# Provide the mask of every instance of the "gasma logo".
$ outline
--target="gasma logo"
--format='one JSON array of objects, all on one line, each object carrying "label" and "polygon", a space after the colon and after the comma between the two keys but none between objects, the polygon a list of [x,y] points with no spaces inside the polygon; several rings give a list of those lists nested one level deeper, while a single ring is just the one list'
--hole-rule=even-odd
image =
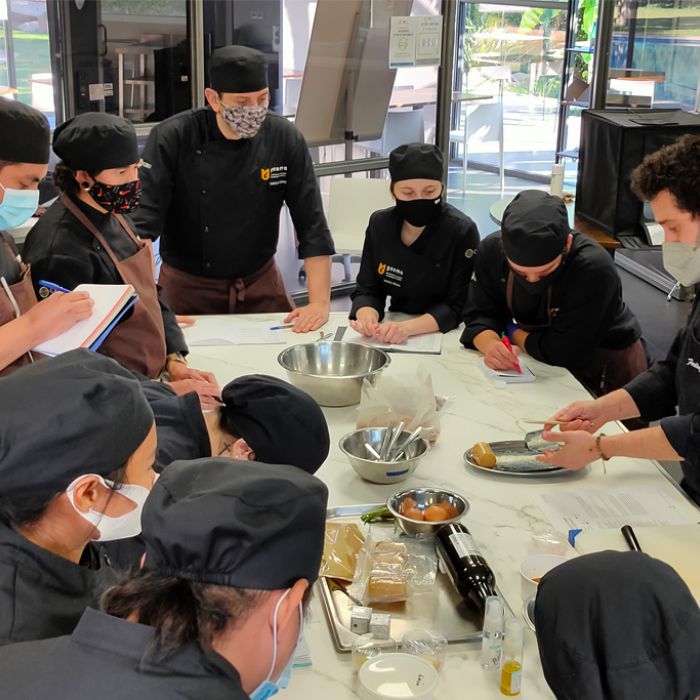
[{"label": "gasma logo", "polygon": [[262,168],[260,172],[261,172],[261,179],[264,181],[268,181],[270,178],[270,168]]},{"label": "gasma logo", "polygon": [[378,266],[378,274],[380,275],[384,275],[386,271],[387,265],[383,263],[380,262]]}]

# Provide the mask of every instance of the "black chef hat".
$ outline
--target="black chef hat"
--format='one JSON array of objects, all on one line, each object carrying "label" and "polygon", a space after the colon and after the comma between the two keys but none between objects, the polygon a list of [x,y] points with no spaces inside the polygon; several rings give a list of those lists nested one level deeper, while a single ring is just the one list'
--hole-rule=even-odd
[{"label": "black chef hat", "polygon": [[501,234],[505,254],[513,263],[526,267],[537,267],[551,262],[563,252],[571,229],[565,204],[561,198],[536,190],[524,190],[515,196],[504,212],[501,225]]},{"label": "black chef hat", "polygon": [[16,101],[0,97],[0,160],[19,163],[47,164],[49,160],[50,129],[46,117],[40,112],[32,107]]},{"label": "black chef hat", "polygon": [[83,474],[93,473],[105,476],[124,466],[149,433],[154,421],[152,412],[134,375],[111,359],[87,350],[76,350],[23,368],[0,380],[0,493],[7,497],[23,495],[50,496],[65,490],[74,479]]},{"label": "black chef hat", "polygon": [[444,170],[443,155],[437,147],[431,144],[419,143],[400,145],[389,154],[389,170],[392,183],[409,179],[429,179],[442,181]]},{"label": "black chef hat", "polygon": [[136,133],[133,125],[125,119],[113,115],[94,112],[79,115],[61,124],[54,132],[53,149],[68,167],[75,171],[80,170],[96,173],[106,169],[126,167],[139,161]]},{"label": "black chef hat", "polygon": [[323,413],[316,401],[303,391],[280,379],[264,375],[249,375],[240,377],[226,385],[221,394],[225,406],[220,410],[237,436],[244,438],[253,450],[257,460],[270,464],[291,464],[310,473],[315,473],[327,458],[330,446],[329,430]]},{"label": "black chef hat", "polygon": [[312,475],[288,465],[269,465],[223,458],[206,458],[192,461],[176,461],[165,469],[147,499],[142,516],[142,534],[146,547],[145,568],[169,575],[210,584],[266,590],[289,588],[301,577],[313,582],[318,577],[323,547],[328,492],[325,484]]},{"label": "black chef hat", "polygon": [[541,661],[546,680],[557,698],[574,698],[578,700],[637,700],[641,698],[676,700],[695,698],[700,692],[700,610],[687,586],[671,567],[640,552],[620,552],[606,551],[575,558],[557,567],[543,577],[538,590],[535,607],[535,623]]},{"label": "black chef hat", "polygon": [[232,45],[216,49],[212,54],[209,64],[209,76],[211,88],[222,93],[243,93],[256,92],[268,87],[268,71],[267,60],[264,54],[255,49],[244,46]]}]

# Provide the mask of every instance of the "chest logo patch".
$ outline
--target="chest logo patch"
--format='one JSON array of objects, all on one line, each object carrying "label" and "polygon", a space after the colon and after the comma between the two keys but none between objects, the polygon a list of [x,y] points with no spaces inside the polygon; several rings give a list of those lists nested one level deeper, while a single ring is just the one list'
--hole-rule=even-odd
[{"label": "chest logo patch", "polygon": [[379,275],[383,275],[385,274],[387,265],[383,263],[380,262],[377,269]]},{"label": "chest logo patch", "polygon": [[687,362],[687,366],[693,367],[694,369],[700,373],[700,365],[697,361],[692,358],[688,358]]},{"label": "chest logo patch", "polygon": [[270,169],[268,168],[262,168],[260,172],[261,176],[262,181],[268,181],[270,178]]}]

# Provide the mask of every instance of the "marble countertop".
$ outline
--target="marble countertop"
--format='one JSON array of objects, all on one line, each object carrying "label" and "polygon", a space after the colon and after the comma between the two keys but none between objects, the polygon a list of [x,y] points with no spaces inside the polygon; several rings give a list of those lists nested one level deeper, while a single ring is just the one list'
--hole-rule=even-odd
[{"label": "marble countertop", "polygon": [[[527,555],[532,529],[538,526],[550,526],[537,504],[538,495],[559,490],[614,488],[625,486],[655,486],[665,489],[680,509],[697,515],[697,510],[670,481],[658,464],[649,460],[614,458],[608,463],[606,475],[600,460],[577,474],[539,479],[521,479],[478,472],[463,465],[462,453],[477,441],[521,439],[525,431],[518,421],[545,418],[572,401],[589,398],[587,392],[567,370],[526,359],[538,379],[533,383],[496,387],[478,368],[479,353],[464,349],[459,343],[459,330],[444,336],[442,355],[413,355],[394,353],[386,372],[394,376],[414,373],[421,364],[431,374],[435,393],[451,399],[442,416],[440,439],[409,479],[397,486],[370,484],[357,476],[338,447],[339,438],[356,427],[357,407],[323,408],[331,431],[331,453],[317,474],[330,488],[329,506],[381,502],[400,489],[421,486],[438,486],[463,494],[470,502],[470,511],[462,522],[470,529],[495,574],[500,589],[515,614],[521,614],[523,603],[520,590],[519,565]],[[295,670],[285,697],[291,699],[328,697],[338,700],[355,697],[356,677],[350,654],[336,653],[320,601],[315,595],[305,635],[310,647],[313,667]],[[222,386],[241,374],[264,373],[287,378],[276,358],[284,345],[258,345],[252,346],[200,347],[191,348],[190,365],[214,372]],[[501,697],[495,677],[484,672],[479,665],[479,648],[458,644],[450,646],[436,698],[468,697],[483,700]],[[534,634],[526,628],[522,697],[531,700],[553,697],[543,677]],[[299,335],[285,329],[279,332],[289,344],[314,341],[319,334]],[[345,314],[332,314],[325,331],[347,323]],[[280,321],[280,315],[245,316],[245,321],[269,319],[272,325]],[[605,428],[607,434],[621,432],[624,428],[612,423]],[[233,323],[244,317],[229,317]]]}]

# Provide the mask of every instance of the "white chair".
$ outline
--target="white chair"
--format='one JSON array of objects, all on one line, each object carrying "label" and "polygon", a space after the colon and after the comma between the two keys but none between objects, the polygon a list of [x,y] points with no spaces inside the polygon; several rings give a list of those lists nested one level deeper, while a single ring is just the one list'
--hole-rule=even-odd
[{"label": "white chair", "polygon": [[363,143],[364,147],[373,153],[377,153],[381,155],[387,155],[395,148],[401,145],[411,143],[425,143],[424,108],[417,109],[407,108],[391,108],[387,113],[382,135],[380,139]]},{"label": "white chair", "polygon": [[465,110],[463,125],[462,129],[450,131],[450,141],[461,142],[463,147],[463,170],[462,193],[466,192],[467,169],[470,144],[481,143],[488,141],[497,141],[499,148],[499,166],[500,190],[502,195],[504,191],[504,159],[503,102],[491,102],[489,103],[469,104]]},{"label": "white chair", "polygon": [[375,211],[393,206],[394,201],[389,190],[389,179],[335,177],[331,179],[327,219],[336,249],[336,255],[332,257],[332,262],[342,262],[345,271],[344,282],[351,281],[351,262],[360,262],[367,225],[371,214]]}]

